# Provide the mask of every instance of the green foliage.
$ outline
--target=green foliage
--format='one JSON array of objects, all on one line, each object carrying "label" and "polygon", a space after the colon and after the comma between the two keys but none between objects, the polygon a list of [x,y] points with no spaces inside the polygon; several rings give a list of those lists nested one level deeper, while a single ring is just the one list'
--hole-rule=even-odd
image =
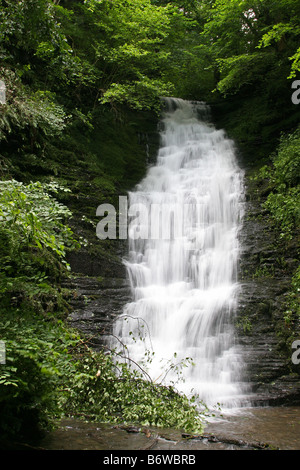
[{"label": "green foliage", "polygon": [[6,364],[2,364],[0,370],[0,428],[2,436],[20,435],[24,437],[32,432],[36,432],[46,424],[51,414],[58,412],[57,389],[61,377],[73,371],[72,360],[67,351],[77,336],[67,330],[61,319],[68,306],[67,300],[68,294],[61,289],[56,287],[56,283],[67,273],[69,267],[65,259],[67,251],[78,246],[72,232],[65,222],[72,215],[68,208],[58,202],[54,196],[67,190],[54,182],[49,184],[33,183],[26,185],[14,180],[0,181],[0,242],[1,246],[0,261],[0,336],[6,347]]},{"label": "green foliage", "polygon": [[15,437],[28,439],[39,436],[40,432],[49,428],[50,418],[61,415],[60,403],[64,392],[64,380],[76,372],[76,364],[68,350],[77,346],[78,340],[78,334],[67,329],[61,321],[51,321],[50,316],[47,322],[33,311],[21,309],[4,309],[0,308],[1,315],[0,326],[0,339],[5,342],[6,356],[6,363],[1,365],[0,370],[0,431],[2,439]]},{"label": "green foliage", "polygon": [[[216,73],[216,88],[224,95],[236,93],[251,85],[255,91],[261,82],[264,90],[272,85],[274,75],[280,81],[281,75],[285,73],[285,79],[295,77],[299,66],[298,48],[299,26],[298,20],[300,11],[299,3],[292,0],[282,0],[275,2],[267,0],[246,1],[232,0],[218,0],[214,2],[199,2],[199,10],[204,18],[203,30],[201,34],[203,42],[207,44],[207,50]],[[269,86],[267,81],[269,76]]]},{"label": "green foliage", "polygon": [[248,1],[241,2],[238,0],[217,0],[213,2],[206,1],[199,5],[199,13],[203,15],[205,20],[203,30],[203,37],[212,39],[211,41],[214,57],[220,57],[225,58],[234,56],[253,51],[253,40],[255,40],[257,32],[257,24],[255,12],[255,7],[252,2]]},{"label": "green foliage", "polygon": [[196,403],[196,396],[189,399],[185,396],[178,393],[173,386],[164,386],[158,383],[154,383],[149,377],[145,379],[143,370],[134,370],[126,363],[120,359],[118,353],[112,352],[108,355],[102,352],[98,353],[90,351],[90,355],[85,357],[82,363],[81,373],[77,374],[70,385],[70,398],[66,405],[69,412],[75,415],[82,414],[104,422],[120,422],[132,424],[137,423],[147,426],[172,427],[199,434],[203,432],[203,421],[200,410]]},{"label": "green foliage", "polygon": [[103,95],[101,102],[102,104],[109,103],[113,106],[115,103],[120,104],[128,104],[132,109],[141,110],[147,110],[155,109],[159,114],[161,107],[160,96],[167,96],[172,94],[170,90],[173,90],[172,84],[166,84],[159,80],[151,80],[144,77],[141,81],[137,81],[130,84],[112,84],[108,90]]},{"label": "green foliage", "polygon": [[296,77],[296,72],[300,71],[299,60],[299,48],[297,47],[298,39],[300,32],[300,27],[298,23],[298,19],[300,10],[299,3],[297,6],[297,2],[285,1],[278,2],[282,10],[278,12],[276,16],[276,24],[275,24],[264,29],[268,30],[262,37],[257,47],[260,48],[267,48],[275,45],[278,51],[282,53],[287,49],[295,53],[288,58],[291,63],[290,73],[288,78],[292,78]]},{"label": "green foliage", "polygon": [[[233,110],[233,120],[227,112],[224,125],[257,159],[276,138],[282,129],[292,129],[298,121],[296,108],[291,102],[290,78],[295,78],[299,68],[299,2],[294,0],[217,0],[169,1],[163,0],[88,0],[77,2],[70,0],[0,0],[0,79],[6,83],[7,103],[0,106],[1,165],[23,182],[54,174],[71,184],[76,194],[71,194],[56,184],[26,183],[10,179],[0,182],[0,281],[1,337],[7,346],[7,364],[0,369],[0,427],[3,432],[22,432],[30,422],[40,423],[50,416],[60,416],[62,412],[81,413],[105,421],[120,421],[179,427],[191,432],[201,432],[202,425],[197,408],[176,390],[148,380],[110,354],[94,353],[61,322],[68,306],[68,294],[59,286],[60,278],[68,272],[67,251],[78,246],[73,233],[66,224],[72,213],[57,201],[59,197],[76,207],[81,221],[90,226],[98,198],[115,198],[117,190],[131,188],[145,171],[145,160],[137,141],[136,123],[127,110],[160,112],[160,95],[176,95],[186,98],[219,102]],[[265,205],[283,242],[293,241],[299,224],[300,137],[299,130],[282,138],[277,152],[263,176],[268,182],[268,195]],[[286,316],[290,321],[296,308],[300,274],[296,271]],[[81,212],[90,191],[97,193],[92,203]],[[251,328],[246,318],[239,326],[247,333]]]},{"label": "green foliage", "polygon": [[285,326],[289,329],[293,328],[296,323],[299,322],[300,314],[300,300],[299,302],[300,296],[300,268],[299,266],[294,274],[292,279],[291,288],[287,296],[286,303],[286,309],[284,313],[284,320]]},{"label": "green foliage", "polygon": [[6,363],[0,366],[0,428],[2,437],[27,438],[50,426],[52,418],[60,417],[64,414],[76,414],[107,422],[127,422],[161,426],[172,426],[199,433],[203,428],[198,409],[192,401],[177,393],[175,389],[143,380],[143,376],[113,358],[113,354],[95,353],[89,349],[79,335],[65,326],[64,313],[68,308],[68,299],[71,294],[63,291],[57,285],[62,275],[67,273],[68,265],[65,260],[66,251],[78,247],[71,230],[64,222],[71,217],[71,212],[53,196],[68,191],[56,183],[42,184],[38,182],[26,185],[15,180],[1,181],[0,238],[2,249],[1,255],[0,300],[0,337],[6,347]]},{"label": "green foliage", "polygon": [[280,231],[280,237],[284,239],[291,239],[296,228],[298,227],[300,219],[300,156],[300,127],[294,133],[282,136],[278,150],[273,159],[273,163],[272,167],[264,166],[260,171],[259,178],[267,178],[270,190],[270,193],[267,198],[264,206],[270,213],[276,225]]},{"label": "green foliage", "polygon": [[0,429],[3,437],[29,437],[30,431],[37,433],[48,428],[52,419],[68,415],[98,420],[102,422],[140,424],[150,426],[172,427],[198,434],[203,433],[203,419],[198,405],[195,397],[190,399],[178,393],[174,387],[161,385],[145,379],[142,372],[133,371],[128,365],[118,360],[118,355],[92,351],[77,333],[65,327],[63,322],[50,317],[48,322],[43,321],[40,317],[29,311],[1,311],[0,335],[6,346],[6,364],[0,367]]},{"label": "green foliage", "polygon": [[152,109],[159,110],[158,100],[161,95],[169,95],[173,92],[172,80],[168,81],[164,80],[163,73],[167,67],[171,50],[165,46],[172,31],[173,21],[174,16],[178,15],[178,8],[169,4],[163,7],[152,5],[150,0],[127,1],[117,0],[112,3],[108,1],[98,2],[90,1],[86,2],[88,10],[97,18],[96,23],[101,33],[102,41],[96,38],[94,45],[96,57],[109,72],[102,82],[102,94],[101,103],[122,104],[126,103],[134,109]]},{"label": "green foliage", "polygon": [[23,85],[20,79],[12,70],[2,67],[0,69],[0,78],[5,82],[7,91],[6,94],[6,104],[0,107],[0,140],[8,140],[9,134],[13,133],[21,136],[24,141],[26,138],[26,130],[28,131],[31,144],[35,143],[38,131],[43,136],[55,136],[62,133],[66,126],[67,117],[62,107],[55,102],[54,97],[50,92],[46,92],[39,90],[34,92]]},{"label": "green foliage", "polygon": [[292,279],[292,290],[290,294],[290,306],[295,313],[296,313],[299,318],[300,316],[300,304],[299,300],[300,292],[300,267],[298,267]]},{"label": "green foliage", "polygon": [[237,93],[241,88],[256,86],[258,80],[268,72],[274,61],[273,54],[267,54],[259,52],[255,52],[251,54],[248,53],[224,59],[218,59],[217,61],[222,78],[218,83],[217,88],[222,95],[233,94]]},{"label": "green foliage", "polygon": [[32,298],[36,290],[47,290],[48,282],[59,278],[68,267],[65,258],[67,250],[73,249],[78,246],[69,227],[65,225],[65,220],[71,217],[71,212],[51,195],[66,190],[55,183],[48,184],[32,183],[28,185],[12,180],[0,181],[0,218],[1,222],[0,239],[2,248],[0,256],[1,263],[0,278],[0,294],[11,296],[18,292],[21,297]]},{"label": "green foliage", "polygon": [[[290,286],[288,290],[284,295],[282,317],[277,326],[278,330],[278,334],[282,339],[281,347],[289,355],[292,341],[297,337],[300,311],[299,295],[300,289],[300,267],[296,268],[299,255],[299,233],[300,211],[300,182],[299,178],[300,162],[300,126],[292,133],[282,135],[276,152],[272,155],[271,164],[265,165],[257,172],[257,176],[254,179],[259,182],[263,190],[265,197],[262,207],[267,211],[270,226],[275,232],[277,236],[277,250],[283,250],[283,267],[285,274],[290,276]],[[290,273],[286,271],[284,258],[292,261],[293,268]]]},{"label": "green foliage", "polygon": [[251,335],[253,327],[253,326],[250,319],[249,318],[245,316],[238,319],[235,324],[235,327],[246,335]]},{"label": "green foliage", "polygon": [[[184,17],[178,12],[173,14],[171,24],[173,29],[165,42],[165,46],[169,53],[167,60],[167,66],[163,72],[163,78],[167,81],[171,82],[175,88],[175,96],[193,100],[196,96],[197,99],[211,101],[211,92],[214,87],[214,68],[212,64],[211,49],[209,43],[201,37],[203,18],[198,18],[197,13],[196,2],[189,2],[189,6],[186,11]],[[182,13],[182,4],[179,12]]]},{"label": "green foliage", "polygon": [[288,78],[296,78],[297,74],[300,70],[300,49],[299,47],[294,55],[290,57],[291,62],[292,60],[291,72]]},{"label": "green foliage", "polygon": [[273,176],[275,184],[283,184],[290,188],[297,187],[300,183],[300,126],[294,133],[288,135],[284,135],[281,139],[276,157],[274,159],[274,176]]},{"label": "green foliage", "polygon": [[159,95],[173,93],[193,98],[193,94],[208,96],[215,87],[222,94],[232,94],[261,82],[266,75],[276,72],[294,77],[299,67],[298,24],[299,4],[291,0],[281,0],[275,3],[268,0],[245,1],[231,0],[176,2],[141,0],[111,0],[76,2],[65,0],[62,4],[45,0],[30,0],[17,2],[7,1],[0,4],[2,55],[7,66],[15,69],[24,82],[33,83],[36,88],[58,93],[63,104],[72,107],[75,101],[81,110],[93,105],[100,99],[100,103],[127,104],[135,109],[156,108]]},{"label": "green foliage", "polygon": [[44,0],[24,0],[17,2],[10,0],[0,2],[0,32],[2,56],[6,63],[11,64],[18,69],[18,73],[25,78],[30,80],[36,71],[42,72],[52,82],[59,79],[62,84],[73,82],[79,67],[78,60],[74,57],[72,48],[69,44],[65,34],[57,17],[57,9],[60,13],[66,10],[57,6],[52,1]]},{"label": "green foliage", "polygon": [[299,209],[300,205],[300,188],[291,188],[287,190],[279,187],[276,193],[271,193],[268,197],[267,201],[264,203],[264,207],[270,212],[277,225],[280,230],[280,237],[286,239],[291,239],[293,235],[293,230],[299,225],[300,215]]}]

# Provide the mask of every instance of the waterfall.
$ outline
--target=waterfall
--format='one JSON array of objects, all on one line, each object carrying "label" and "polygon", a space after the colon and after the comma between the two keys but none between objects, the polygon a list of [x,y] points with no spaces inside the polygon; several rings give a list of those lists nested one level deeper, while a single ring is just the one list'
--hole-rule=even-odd
[{"label": "waterfall", "polygon": [[125,262],[132,290],[132,301],[124,307],[124,313],[114,324],[114,334],[128,349],[128,356],[142,365],[154,381],[166,383],[175,383],[178,390],[187,394],[196,393],[208,405],[220,403],[230,407],[237,404],[243,392],[240,377],[243,370],[242,352],[235,343],[234,320],[238,292],[237,265],[239,253],[238,233],[241,226],[243,214],[243,172],[238,166],[232,141],[227,138],[223,130],[218,130],[209,122],[209,107],[201,102],[192,102],[168,97],[164,102],[164,111],[161,122],[161,142],[156,164],[148,169],[147,175],[129,196],[129,254]]}]

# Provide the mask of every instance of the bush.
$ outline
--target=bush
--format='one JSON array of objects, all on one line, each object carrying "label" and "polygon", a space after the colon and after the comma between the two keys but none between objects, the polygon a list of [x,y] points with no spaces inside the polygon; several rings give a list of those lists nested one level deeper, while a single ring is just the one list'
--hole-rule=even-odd
[{"label": "bush", "polygon": [[6,351],[6,364],[1,366],[0,373],[0,431],[2,438],[27,439],[39,437],[41,432],[49,428],[54,418],[58,419],[64,416],[70,416],[110,423],[121,423],[178,428],[187,432],[200,434],[203,430],[203,424],[199,409],[195,402],[196,398],[189,399],[185,396],[178,393],[174,387],[161,385],[150,380],[144,380],[141,373],[132,370],[127,364],[119,362],[117,355],[92,351],[79,335],[66,327],[62,321],[55,321],[54,316],[46,321],[35,313],[16,310],[8,312],[1,312],[0,332],[1,338],[5,339]]},{"label": "bush", "polygon": [[22,137],[23,145],[25,140],[29,141],[31,148],[35,143],[36,147],[41,145],[42,137],[53,137],[61,134],[65,128],[67,123],[67,117],[62,106],[55,102],[55,96],[51,92],[39,90],[34,91],[24,85],[14,71],[8,68],[0,67],[0,76],[4,81],[6,85],[6,104],[0,106],[0,141],[8,141],[11,133]]},{"label": "bush", "polygon": [[55,321],[49,318],[48,322],[32,311],[0,309],[1,316],[0,327],[1,339],[5,341],[6,355],[6,364],[0,366],[0,434],[2,438],[19,438],[29,440],[34,437],[39,437],[41,432],[48,428],[52,417],[61,415],[60,403],[64,392],[63,385],[67,378],[76,372],[74,363],[68,349],[76,345],[78,340],[78,335],[66,329],[62,321]]},{"label": "bush", "polygon": [[280,237],[286,240],[292,239],[295,231],[299,225],[300,217],[300,188],[299,184],[300,180],[300,125],[293,134],[282,136],[277,152],[273,157],[271,167],[265,166],[261,169],[258,179],[263,178],[268,181],[270,193],[263,205],[269,212],[276,226],[280,232]]},{"label": "bush", "polygon": [[275,181],[285,185],[287,187],[294,187],[300,184],[300,180],[300,125],[293,134],[284,135],[281,139],[277,154],[274,159],[274,171]]},{"label": "bush", "polygon": [[17,295],[24,297],[31,298],[39,292],[44,292],[51,289],[51,284],[61,276],[69,267],[65,259],[67,251],[78,246],[71,229],[63,222],[72,215],[68,208],[59,203],[50,193],[55,194],[59,191],[67,191],[54,183],[49,184],[33,183],[28,185],[12,180],[0,181],[0,219],[1,223],[0,234],[1,251],[0,256],[0,301],[6,295],[11,299]]},{"label": "bush", "polygon": [[57,382],[71,365],[67,350],[73,339],[73,335],[66,330],[59,319],[66,304],[63,290],[55,285],[61,277],[68,272],[68,265],[65,260],[66,251],[79,245],[69,227],[64,224],[66,219],[71,217],[71,212],[54,198],[53,194],[67,190],[54,183],[50,184],[32,183],[28,185],[12,180],[0,181],[0,247],[0,339],[5,342],[6,352],[6,364],[0,367],[0,430],[2,435],[22,434],[26,426],[28,434],[32,428],[39,428],[55,402]]},{"label": "bush", "polygon": [[174,386],[166,386],[152,381],[149,377],[145,378],[143,370],[132,369],[129,364],[121,360],[117,352],[113,351],[108,354],[90,351],[82,356],[81,366],[70,385],[70,396],[65,406],[69,413],[79,416],[89,416],[89,418],[104,422],[116,423],[137,424],[146,426],[171,427],[183,430],[187,432],[201,434],[203,430],[203,423],[199,406],[206,407],[198,402],[196,396],[189,399],[184,395],[178,393]]}]

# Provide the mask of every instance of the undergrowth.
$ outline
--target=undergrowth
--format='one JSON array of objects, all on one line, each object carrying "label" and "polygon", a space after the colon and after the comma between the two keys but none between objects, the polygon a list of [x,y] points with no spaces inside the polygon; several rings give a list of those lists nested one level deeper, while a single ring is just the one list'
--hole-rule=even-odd
[{"label": "undergrowth", "polygon": [[198,408],[194,402],[181,395],[172,387],[166,387],[148,380],[125,364],[118,361],[118,356],[112,351],[108,353],[93,351],[77,332],[69,328],[66,321],[72,292],[61,288],[61,279],[69,275],[70,269],[65,257],[68,251],[76,249],[80,244],[67,224],[72,215],[69,209],[57,201],[55,195],[68,190],[54,182],[50,184],[34,183],[26,184],[11,180],[2,180],[1,184],[0,205],[1,226],[0,235],[2,249],[0,257],[0,340],[5,346],[5,360],[0,365],[0,434],[2,439],[29,439],[37,436],[51,425],[52,421],[65,415],[79,416],[104,422],[122,422],[181,428],[188,432],[200,433],[203,428]]}]

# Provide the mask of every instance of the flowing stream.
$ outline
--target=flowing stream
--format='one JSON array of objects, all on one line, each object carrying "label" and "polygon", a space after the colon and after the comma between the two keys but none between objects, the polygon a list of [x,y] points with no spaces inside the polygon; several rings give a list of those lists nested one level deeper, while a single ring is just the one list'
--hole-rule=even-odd
[{"label": "flowing stream", "polygon": [[243,172],[237,163],[233,144],[222,130],[218,130],[210,123],[208,106],[200,102],[191,102],[168,97],[164,102],[165,107],[161,125],[161,144],[155,165],[150,167],[145,178],[129,196],[129,254],[125,261],[132,290],[132,302],[126,305],[123,314],[114,325],[114,334],[128,349],[126,354],[146,371],[154,381],[166,383],[175,383],[177,389],[187,394],[197,394],[208,405],[220,404],[229,408],[239,406],[247,392],[247,388],[242,379],[244,369],[242,351],[235,342],[234,323],[236,300],[239,290],[237,271],[239,252],[238,234],[242,224],[244,203],[243,182]]}]

